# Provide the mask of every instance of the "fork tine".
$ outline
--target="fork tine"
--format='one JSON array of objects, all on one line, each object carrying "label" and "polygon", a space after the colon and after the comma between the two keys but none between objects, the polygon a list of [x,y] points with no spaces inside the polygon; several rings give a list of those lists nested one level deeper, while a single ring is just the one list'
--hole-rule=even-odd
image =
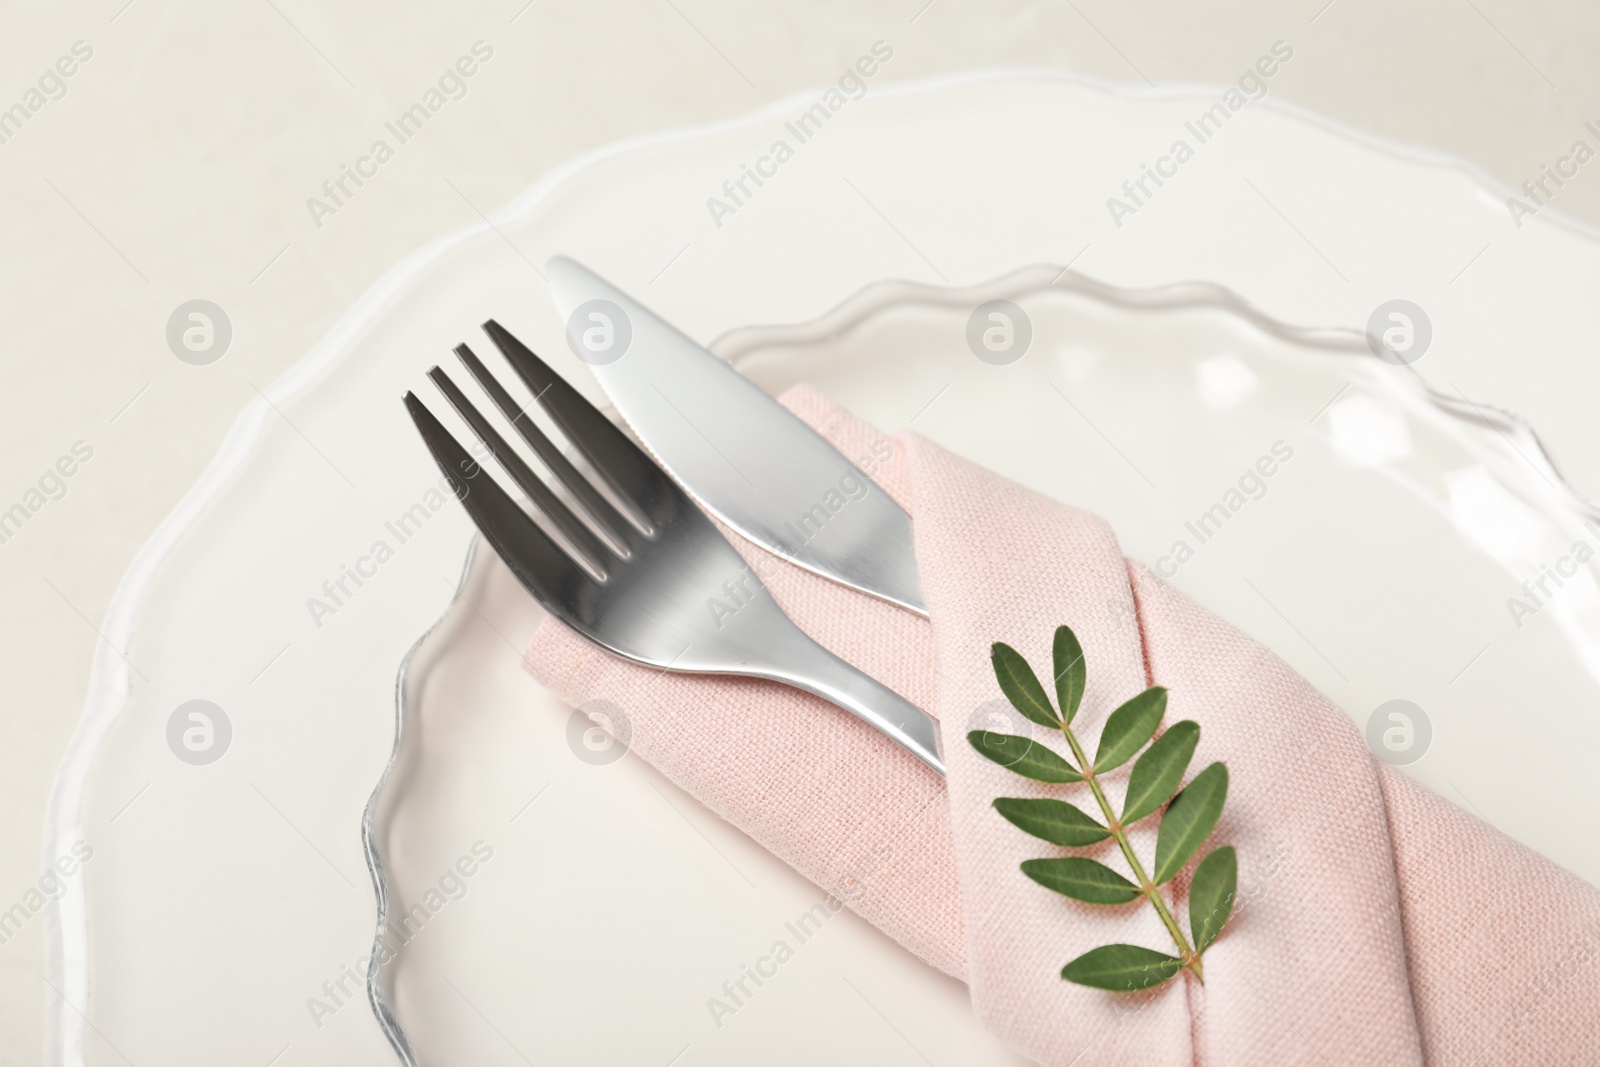
[{"label": "fork tine", "polygon": [[[678,488],[647,455],[578,392],[497,321],[490,319],[482,327],[570,442],[623,500],[651,522],[661,523],[687,501]],[[642,530],[648,537],[652,530]]]},{"label": "fork tine", "polygon": [[510,446],[441,368],[435,366],[428,371],[429,378],[539,510],[571,543],[588,564],[603,578],[605,574],[606,547],[543,482]]},{"label": "fork tine", "polygon": [[565,619],[571,614],[560,605],[577,602],[583,594],[598,584],[549,537],[481,467],[410,390],[404,395],[405,406],[432,456],[476,526],[526,589],[549,610]]},{"label": "fork tine", "polygon": [[625,559],[631,554],[623,537],[629,523],[612,505],[572,464],[528,416],[526,412],[465,343],[454,349],[458,357],[555,478],[576,498],[610,540],[616,541],[614,550]]}]

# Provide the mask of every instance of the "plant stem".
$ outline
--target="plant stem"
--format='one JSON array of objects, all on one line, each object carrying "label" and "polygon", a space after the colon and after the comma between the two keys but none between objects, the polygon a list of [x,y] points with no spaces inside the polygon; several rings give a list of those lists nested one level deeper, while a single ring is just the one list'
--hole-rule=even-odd
[{"label": "plant stem", "polygon": [[1061,722],[1061,729],[1079,765],[1080,770],[1095,796],[1107,825],[1139,883],[1142,893],[1152,905],[1177,946],[1184,965],[1203,983],[1203,971],[1199,955],[1194,952],[1171,913],[1158,888],[1153,884],[1133,849],[1125,831],[1103,791],[1093,767],[1067,723]]}]

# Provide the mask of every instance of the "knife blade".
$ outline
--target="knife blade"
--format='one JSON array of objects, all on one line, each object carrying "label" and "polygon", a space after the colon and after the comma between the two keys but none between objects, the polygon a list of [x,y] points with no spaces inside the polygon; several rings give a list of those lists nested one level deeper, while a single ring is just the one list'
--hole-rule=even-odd
[{"label": "knife blade", "polygon": [[545,266],[552,296],[565,325],[569,347],[590,366],[609,398],[649,452],[701,506],[752,541],[814,573],[926,615],[908,515],[851,460],[738,371],[609,282],[572,258],[558,255]]}]

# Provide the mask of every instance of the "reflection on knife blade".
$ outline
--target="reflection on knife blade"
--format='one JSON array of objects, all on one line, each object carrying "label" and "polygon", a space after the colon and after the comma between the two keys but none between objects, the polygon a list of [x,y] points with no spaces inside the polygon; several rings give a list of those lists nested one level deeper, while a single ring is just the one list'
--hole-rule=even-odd
[{"label": "reflection on knife blade", "polygon": [[556,257],[546,267],[552,294],[567,327],[568,344],[590,365],[603,388],[647,449],[703,507],[756,543],[820,575],[925,614],[908,516],[867,474],[802,421],[734,369],[595,273],[568,257]]}]

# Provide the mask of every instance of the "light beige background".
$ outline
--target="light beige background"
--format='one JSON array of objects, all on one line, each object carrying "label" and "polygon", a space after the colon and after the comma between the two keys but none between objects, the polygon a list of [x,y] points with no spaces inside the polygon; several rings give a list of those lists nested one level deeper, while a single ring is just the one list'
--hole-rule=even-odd
[{"label": "light beige background", "polygon": [[[1231,81],[1276,39],[1292,41],[1297,56],[1272,83],[1273,94],[1371,132],[1456,153],[1517,186],[1556,159],[1600,112],[1600,8],[1568,0],[1243,0],[1201,4],[1164,0],[883,0],[795,0],[757,5],[706,0],[390,2],[101,0],[5,8],[0,14],[0,109],[17,102],[47,68],[82,40],[94,55],[0,150],[0,360],[0,510],[10,506],[79,439],[94,456],[0,553],[4,661],[0,663],[0,911],[17,901],[42,872],[41,825],[55,766],[79,714],[98,625],[119,578],[144,540],[199,474],[239,409],[310,347],[362,290],[409,250],[497,206],[566,159],[616,139],[733,116],[795,91],[831,80],[877,38],[892,42],[896,57],[881,76],[900,81],[973,66],[1055,67],[1128,84]],[[316,225],[305,204],[477,40],[494,48],[462,99],[449,104],[335,215]],[[43,922],[37,917],[0,947],[0,1064],[37,1062],[44,1000]],[[223,306],[233,323],[233,345],[221,361],[203,368],[179,362],[165,345],[166,319],[179,303],[199,296]],[[1559,191],[1558,209],[1600,223],[1600,164]],[[1003,183],[1004,145],[996,145],[997,196]],[[1557,358],[1539,372],[1560,378]]]}]

